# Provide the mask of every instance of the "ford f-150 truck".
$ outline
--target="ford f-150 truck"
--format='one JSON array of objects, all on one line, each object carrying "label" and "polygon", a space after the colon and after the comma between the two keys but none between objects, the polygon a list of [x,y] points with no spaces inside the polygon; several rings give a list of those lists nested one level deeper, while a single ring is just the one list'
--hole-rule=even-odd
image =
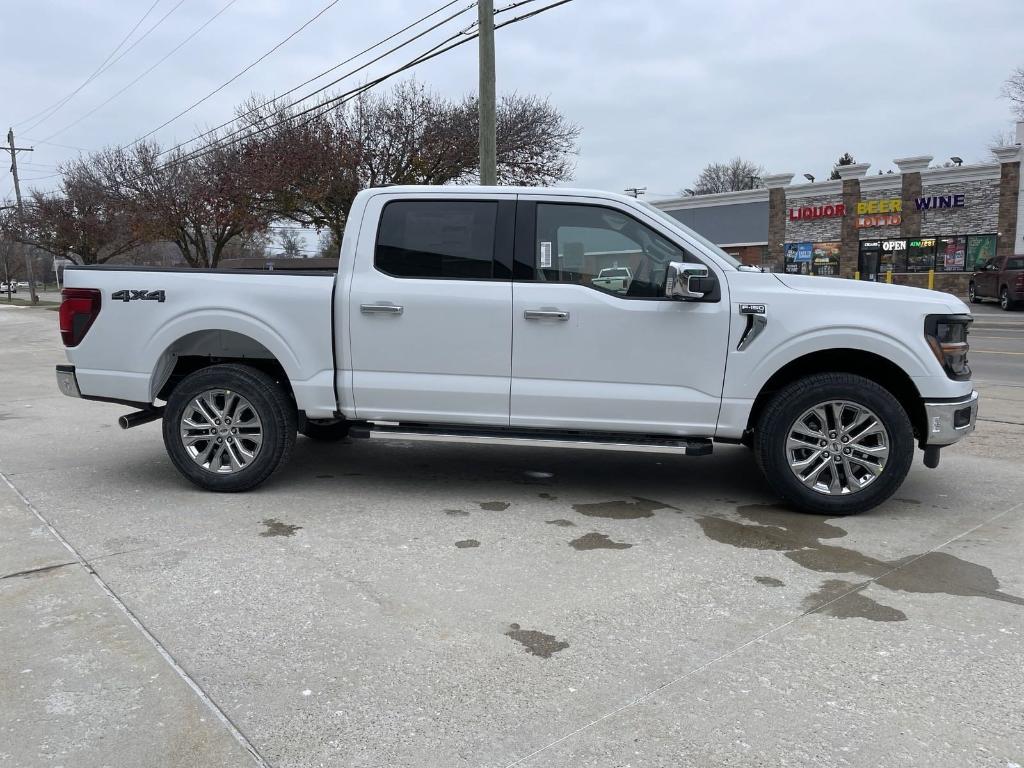
[{"label": "ford f-150 truck", "polygon": [[[243,491],[262,483],[288,458],[298,432],[313,439],[386,438],[706,455],[716,442],[747,444],[773,490],[798,509],[837,515],[867,510],[889,497],[905,479],[918,444],[928,467],[938,466],[939,450],[973,431],[978,407],[967,359],[970,309],[952,295],[884,284],[770,273],[745,266],[665,213],[633,198],[581,189],[449,187],[383,187],[360,192],[351,208],[337,272],[67,266],[59,326],[70,365],[57,365],[58,385],[66,395],[130,405],[137,410],[120,418],[124,428],[161,418],[164,443],[173,465],[197,486],[214,491]],[[594,278],[613,265],[627,266],[631,277],[625,293],[603,288]]]}]

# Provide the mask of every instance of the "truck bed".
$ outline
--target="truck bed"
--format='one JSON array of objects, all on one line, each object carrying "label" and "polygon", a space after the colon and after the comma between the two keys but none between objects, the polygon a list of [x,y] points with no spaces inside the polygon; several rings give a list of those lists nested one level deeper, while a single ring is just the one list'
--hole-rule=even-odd
[{"label": "truck bed", "polygon": [[97,288],[101,297],[100,312],[80,344],[67,350],[69,361],[75,366],[79,386],[84,397],[139,404],[152,404],[182,358],[202,356],[226,359],[277,360],[290,380],[298,406],[313,416],[329,417],[338,408],[334,388],[334,359],[332,303],[335,273],[328,270],[260,270],[139,267],[115,265],[75,266],[65,268],[65,288]]}]

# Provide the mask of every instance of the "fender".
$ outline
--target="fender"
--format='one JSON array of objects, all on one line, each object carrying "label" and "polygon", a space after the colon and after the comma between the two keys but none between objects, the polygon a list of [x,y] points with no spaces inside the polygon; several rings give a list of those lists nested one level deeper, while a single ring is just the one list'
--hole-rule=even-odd
[{"label": "fender", "polygon": [[291,381],[303,380],[301,364],[283,337],[267,323],[255,316],[235,309],[218,308],[212,309],[190,310],[172,318],[158,329],[145,343],[142,348],[148,350],[159,350],[158,354],[143,362],[144,369],[150,371],[151,396],[154,397],[162,383],[157,381],[158,369],[170,349],[176,342],[192,333],[206,331],[231,331],[250,338],[264,346],[278,361]]}]

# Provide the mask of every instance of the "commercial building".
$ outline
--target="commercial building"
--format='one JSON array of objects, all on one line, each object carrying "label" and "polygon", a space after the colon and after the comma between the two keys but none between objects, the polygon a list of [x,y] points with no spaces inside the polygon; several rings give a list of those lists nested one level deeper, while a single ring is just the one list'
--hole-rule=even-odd
[{"label": "commercial building", "polygon": [[840,179],[793,184],[794,173],[781,173],[764,177],[765,188],[736,192],[682,197],[653,203],[745,262],[773,271],[881,281],[939,289],[964,295],[974,267],[993,257],[1024,252],[1024,180],[1021,169],[1024,123],[1017,123],[1017,144],[992,150],[998,162],[932,168],[933,156],[925,155],[893,159],[899,171],[869,176],[869,162],[838,167]]}]

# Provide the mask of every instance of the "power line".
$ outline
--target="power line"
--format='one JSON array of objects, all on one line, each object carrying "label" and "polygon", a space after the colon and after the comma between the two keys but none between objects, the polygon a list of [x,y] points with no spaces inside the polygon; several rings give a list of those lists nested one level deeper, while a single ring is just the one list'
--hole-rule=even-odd
[{"label": "power line", "polygon": [[58,143],[39,140],[28,137],[25,137],[27,141],[40,144],[75,150],[82,152],[88,151],[87,149],[77,146]]},{"label": "power line", "polygon": [[[266,131],[315,111],[321,110],[296,127],[301,127],[313,121],[328,108],[346,103],[375,86],[406,70],[443,54],[475,39],[479,33],[468,34],[470,27],[442,41],[416,58],[397,68],[369,82],[325,100],[294,115],[288,116],[277,122],[252,130],[247,126],[226,135],[209,146],[198,149],[174,158],[163,165],[161,169],[173,166],[185,161],[199,159],[213,152],[260,134]],[[495,25],[495,30],[535,16],[546,11],[565,4],[572,0],[559,0],[529,13],[518,16]],[[130,181],[149,174],[147,173],[125,180]],[[308,97],[304,97],[288,106],[293,106]],[[451,42],[464,35],[468,35],[455,42]],[[242,133],[241,138],[230,138]],[[166,150],[156,156],[166,154]]]},{"label": "power line", "polygon": [[332,0],[327,5],[268,51],[212,91],[185,109],[159,126],[135,140],[134,144],[142,141],[163,128],[177,120],[219,92],[271,55],[301,32],[339,2],[341,0]]},{"label": "power line", "polygon": [[[388,42],[403,33],[451,6],[459,0],[451,0],[449,2],[399,31],[328,69],[280,95],[264,102],[240,116],[227,121],[192,138],[171,147],[158,153],[158,157],[167,154],[205,137],[246,117],[252,116],[264,107],[274,103],[312,82]],[[435,24],[366,63],[352,70],[321,87],[295,100],[288,106],[293,106],[321,92],[419,39],[474,7],[476,2],[472,2],[461,10],[444,18]],[[126,146],[133,146],[141,140],[137,139]]]},{"label": "power line", "polygon": [[[328,109],[346,103],[379,84],[419,64],[423,63],[476,39],[478,33],[468,33],[471,27],[448,37],[410,61],[368,82],[325,100],[296,114],[253,130],[248,126],[233,132],[207,146],[183,154],[166,161],[158,170],[164,170],[189,160],[197,160],[217,150],[233,145],[315,111],[320,110],[319,114],[314,114],[298,126],[306,125]],[[524,14],[495,25],[495,30],[537,15],[553,8],[566,4],[572,0],[560,0],[529,13]],[[450,17],[392,50],[403,47],[454,17]],[[123,179],[122,184],[138,180],[156,171],[148,171]],[[292,106],[329,87],[331,83],[314,92],[293,102]],[[190,142],[186,142],[159,153],[158,157],[181,147]],[[525,0],[508,7],[515,7],[534,0]],[[475,6],[474,2],[455,16]],[[235,138],[240,132],[246,135]],[[498,13],[509,9],[504,7]],[[194,141],[202,136],[189,140]],[[342,80],[344,76],[333,82]]]},{"label": "power line", "polygon": [[54,115],[78,93],[97,77],[118,61],[140,42],[185,1],[182,0],[117,58],[111,63],[111,59],[127,41],[162,0],[155,0],[153,3],[128,33],[89,76],[72,92],[48,107],[19,122],[21,123],[28,122],[43,114],[44,116],[25,130],[31,130]]},{"label": "power line", "polygon": [[224,6],[191,33],[174,48],[154,64],[106,100],[76,120],[46,137],[44,141],[52,138],[75,126],[108,104],[146,76],[174,54],[234,4],[238,0],[229,0]]}]

